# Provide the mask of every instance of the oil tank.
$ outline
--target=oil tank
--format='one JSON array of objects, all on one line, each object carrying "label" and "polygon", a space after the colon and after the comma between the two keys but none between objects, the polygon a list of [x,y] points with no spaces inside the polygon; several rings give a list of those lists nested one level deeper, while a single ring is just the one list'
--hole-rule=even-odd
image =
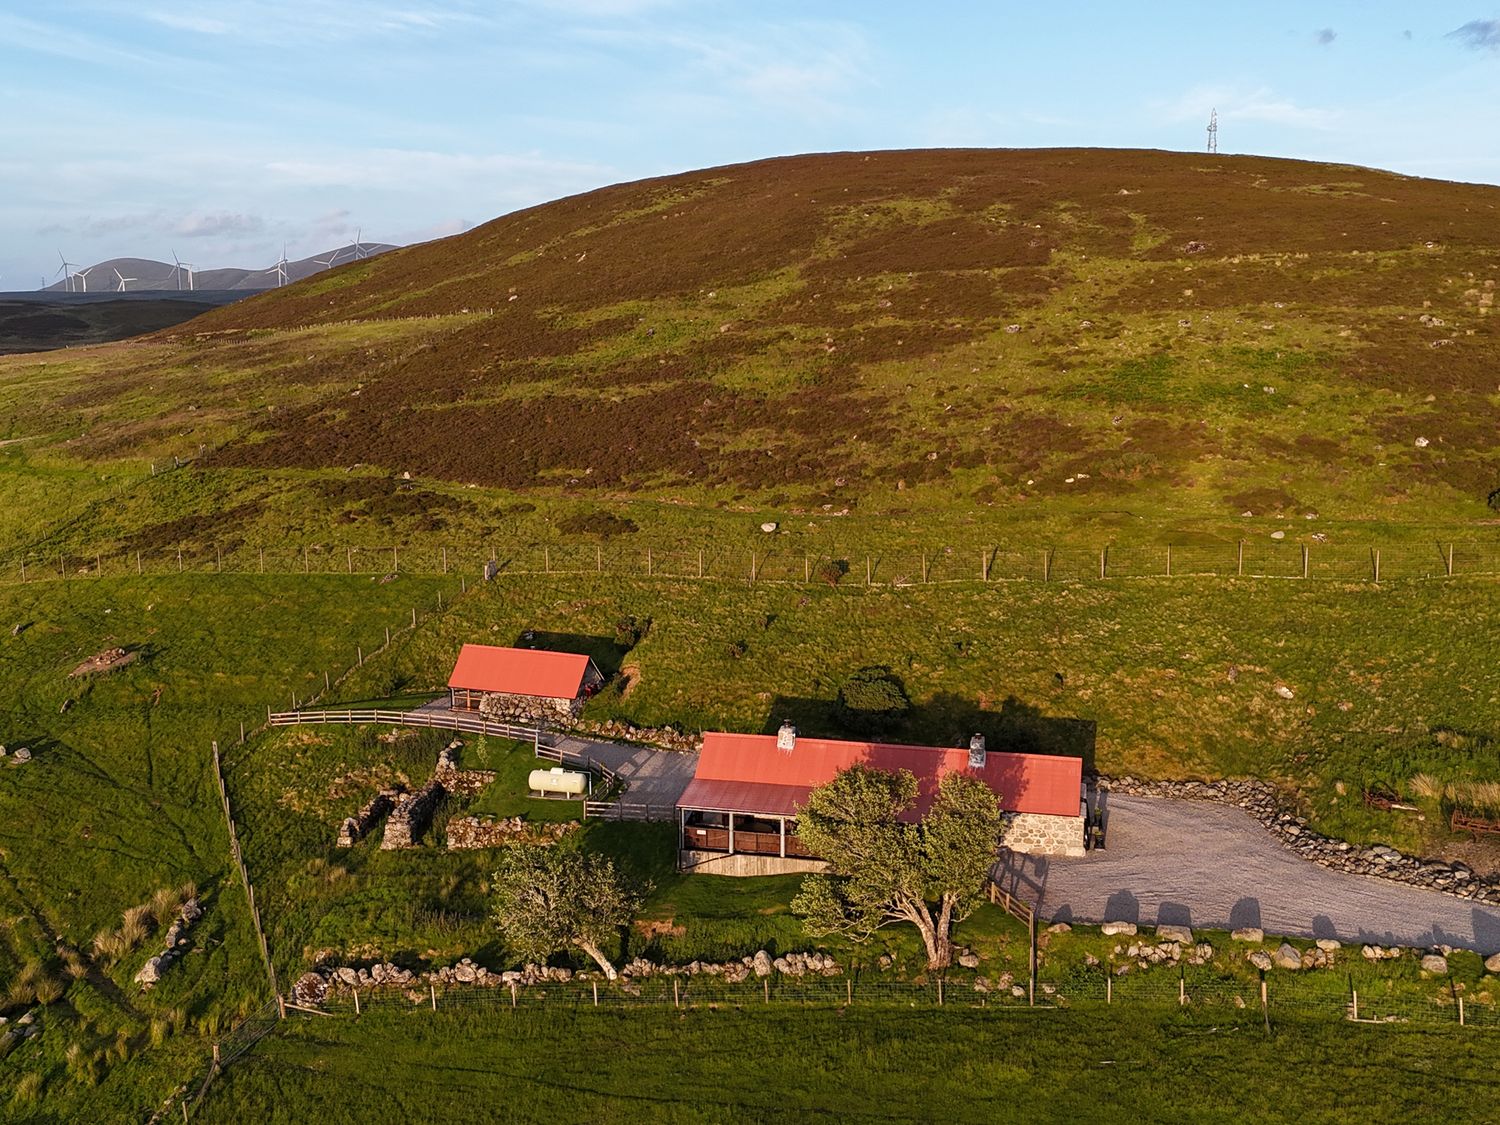
[{"label": "oil tank", "polygon": [[554,767],[550,769],[536,769],[531,771],[528,778],[528,784],[531,792],[553,797],[583,798],[588,791],[588,776],[583,772]]}]

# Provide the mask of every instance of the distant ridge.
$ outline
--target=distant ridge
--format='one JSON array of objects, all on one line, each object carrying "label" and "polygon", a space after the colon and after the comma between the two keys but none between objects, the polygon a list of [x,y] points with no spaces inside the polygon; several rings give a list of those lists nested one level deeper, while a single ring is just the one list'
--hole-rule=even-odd
[{"label": "distant ridge", "polygon": [[[132,257],[122,257],[103,261],[71,271],[69,276],[45,287],[44,292],[56,293],[151,292],[189,292],[188,271],[172,263]],[[192,271],[191,291],[260,291],[278,287],[278,274],[275,263],[265,269],[249,269],[230,267]],[[336,266],[375,256],[398,248],[393,244],[360,242],[358,257],[353,243],[285,263],[286,285]]]}]

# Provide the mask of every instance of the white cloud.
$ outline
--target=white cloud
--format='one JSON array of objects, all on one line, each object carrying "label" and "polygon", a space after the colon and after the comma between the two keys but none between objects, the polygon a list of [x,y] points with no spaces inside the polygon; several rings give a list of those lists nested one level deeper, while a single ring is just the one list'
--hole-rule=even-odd
[{"label": "white cloud", "polygon": [[1206,123],[1211,110],[1216,109],[1221,123],[1243,122],[1272,124],[1295,128],[1329,130],[1337,126],[1341,116],[1339,111],[1300,105],[1266,87],[1251,89],[1200,86],[1188,91],[1173,101],[1156,103],[1154,107],[1165,122],[1172,123],[1200,120]]}]

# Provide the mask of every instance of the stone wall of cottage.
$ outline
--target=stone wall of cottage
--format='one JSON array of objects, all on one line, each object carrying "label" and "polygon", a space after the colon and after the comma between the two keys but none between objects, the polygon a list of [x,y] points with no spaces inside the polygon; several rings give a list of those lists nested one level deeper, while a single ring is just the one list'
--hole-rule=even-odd
[{"label": "stone wall of cottage", "polygon": [[1081,856],[1085,854],[1084,820],[1082,816],[1068,816],[1028,813],[1005,813],[1001,839],[1002,846],[1016,852],[1045,855]]},{"label": "stone wall of cottage", "polygon": [[559,699],[499,693],[486,693],[482,698],[479,709],[481,714],[500,721],[529,725],[540,723],[574,722],[582,714],[583,698]]}]

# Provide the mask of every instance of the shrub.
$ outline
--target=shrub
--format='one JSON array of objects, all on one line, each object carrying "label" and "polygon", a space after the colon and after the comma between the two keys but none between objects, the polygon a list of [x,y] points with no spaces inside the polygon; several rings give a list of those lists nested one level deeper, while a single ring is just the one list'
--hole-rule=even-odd
[{"label": "shrub", "polygon": [[627,649],[635,647],[649,634],[652,624],[652,618],[639,618],[634,615],[626,615],[617,620],[615,628],[615,643],[619,646]]},{"label": "shrub", "polygon": [[836,587],[849,572],[849,562],[845,559],[827,561],[818,568],[818,578],[823,582],[831,587]]},{"label": "shrub", "polygon": [[904,718],[910,707],[910,702],[902,683],[886,666],[868,666],[853,673],[839,689],[837,704],[837,716],[842,725],[855,732],[871,733],[892,728]]}]

